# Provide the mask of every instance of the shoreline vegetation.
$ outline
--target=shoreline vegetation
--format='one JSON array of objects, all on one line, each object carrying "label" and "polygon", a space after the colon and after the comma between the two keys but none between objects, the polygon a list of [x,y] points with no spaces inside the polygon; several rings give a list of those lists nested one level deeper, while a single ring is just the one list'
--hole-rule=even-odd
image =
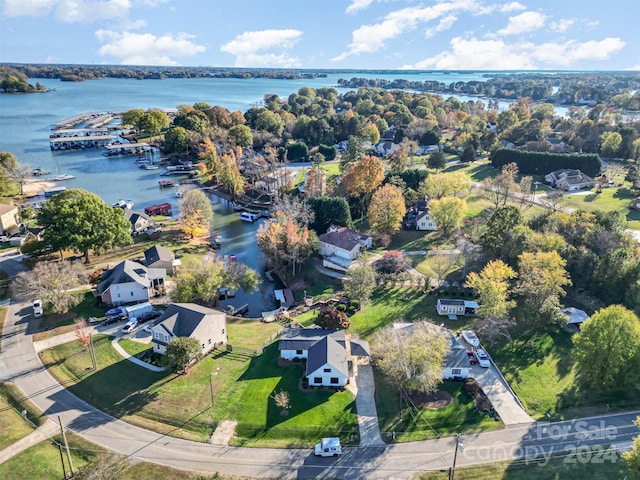
[{"label": "shoreline vegetation", "polygon": [[[94,79],[111,78],[146,80],[158,80],[172,78],[220,78],[251,79],[260,78],[290,80],[325,78],[331,74],[355,75],[350,78],[338,78],[336,88],[380,88],[388,90],[413,90],[426,93],[446,95],[464,95],[493,100],[516,100],[522,97],[530,97],[533,101],[569,106],[592,106],[598,103],[619,103],[615,106],[626,111],[640,111],[640,95],[628,93],[640,91],[640,78],[636,72],[628,71],[595,72],[573,71],[538,72],[528,71],[437,70],[414,71],[394,70],[322,69],[292,69],[212,67],[126,66],[25,64],[8,63],[0,65],[0,92],[17,93],[46,92],[51,91],[39,82],[34,86],[28,83],[27,79],[32,78],[77,82]],[[486,80],[456,81],[456,74],[478,73]],[[442,80],[416,80],[415,75],[434,74],[442,75]],[[396,75],[394,80],[378,78],[365,78],[357,75]]]}]

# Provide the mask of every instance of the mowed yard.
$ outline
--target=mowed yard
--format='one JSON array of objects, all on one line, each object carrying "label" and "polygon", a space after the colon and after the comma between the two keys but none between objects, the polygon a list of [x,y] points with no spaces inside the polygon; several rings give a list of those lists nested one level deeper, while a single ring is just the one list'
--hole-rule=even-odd
[{"label": "mowed yard", "polygon": [[[280,324],[265,324],[252,320],[229,320],[227,326],[230,342],[234,347],[233,352],[218,351],[208,355],[185,375],[164,372],[156,373],[135,365],[121,358],[112,346],[110,336],[95,336],[95,345],[98,361],[98,370],[92,371],[89,356],[74,341],[40,353],[42,361],[59,381],[65,382],[70,391],[101,409],[130,423],[162,433],[198,441],[206,441],[217,424],[226,419],[238,421],[237,434],[232,443],[272,447],[311,446],[318,438],[344,432],[346,438],[357,442],[357,422],[354,397],[349,391],[337,392],[333,389],[318,389],[306,393],[297,388],[302,372],[299,366],[278,366],[277,344],[272,344],[260,355],[252,356],[247,353],[258,348],[280,328]],[[272,396],[280,390],[289,392],[292,404],[285,417],[276,406]]]}]

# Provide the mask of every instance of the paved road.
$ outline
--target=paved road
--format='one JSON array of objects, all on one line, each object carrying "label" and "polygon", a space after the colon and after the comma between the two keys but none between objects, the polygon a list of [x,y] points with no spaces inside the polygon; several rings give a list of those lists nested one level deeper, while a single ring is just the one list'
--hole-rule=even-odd
[{"label": "paved road", "polygon": [[[134,458],[185,469],[266,478],[338,478],[349,480],[394,478],[407,480],[420,471],[446,469],[451,465],[455,440],[451,437],[397,445],[347,448],[340,458],[316,458],[309,449],[280,450],[256,448],[248,449],[199,443],[174,438],[145,430],[116,419],[96,409],[73,395],[54,380],[40,362],[30,337],[29,322],[31,318],[29,304],[11,304],[3,334],[3,351],[0,355],[0,380],[15,382],[37,406],[55,420],[60,416],[64,425],[71,430],[115,452]],[[546,425],[538,424],[511,427],[495,432],[464,435],[465,450],[457,456],[460,466],[521,457],[526,454],[545,453],[569,448],[575,451],[579,446],[629,443],[639,430],[631,424],[640,411]]]}]

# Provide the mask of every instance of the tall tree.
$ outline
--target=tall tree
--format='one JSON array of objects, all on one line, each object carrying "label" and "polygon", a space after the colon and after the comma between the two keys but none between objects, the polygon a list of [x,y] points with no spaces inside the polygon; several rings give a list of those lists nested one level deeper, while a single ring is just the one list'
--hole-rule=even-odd
[{"label": "tall tree", "polygon": [[92,250],[97,254],[110,249],[131,244],[130,224],[124,217],[122,209],[115,209],[107,204],[95,194],[79,189],[71,189],[59,193],[43,204],[38,215],[38,224],[44,227],[43,242],[55,250],[62,250],[68,248],[84,253],[85,261],[89,263],[89,251]]},{"label": "tall tree", "polygon": [[504,258],[506,251],[511,249],[511,239],[515,228],[523,223],[524,218],[520,210],[513,205],[499,206],[493,213],[487,222],[487,229],[482,237],[481,242],[486,249],[497,258]]},{"label": "tall tree", "polygon": [[364,263],[359,263],[348,270],[348,274],[343,280],[343,286],[347,297],[358,301],[360,311],[368,303],[375,288],[375,273],[371,265]]},{"label": "tall tree", "polygon": [[237,125],[228,130],[229,137],[230,137],[234,140],[236,144],[245,147],[251,147],[253,144],[253,136],[251,132],[250,128],[245,125]]},{"label": "tall tree", "polygon": [[449,173],[441,172],[439,173],[432,173],[425,178],[420,185],[419,190],[421,194],[426,195],[431,199],[440,199],[444,197],[449,197],[458,196],[466,192],[471,188],[472,184],[471,178],[463,172],[451,172]]},{"label": "tall tree", "polygon": [[571,284],[568,273],[565,269],[566,262],[556,251],[546,252],[525,252],[520,255],[518,267],[519,273],[519,281],[515,291],[522,296],[523,303],[530,320],[534,322],[549,320],[555,318],[555,313],[559,307],[559,298],[565,294],[564,287]]},{"label": "tall tree", "polygon": [[640,379],[640,319],[631,311],[619,305],[612,305],[595,313],[592,317],[581,325],[581,331],[573,337],[574,345],[574,354],[580,367],[580,371],[585,374],[591,385],[601,391],[607,391],[629,387],[633,388]]},{"label": "tall tree", "polygon": [[347,194],[359,198],[360,202],[360,212],[363,217],[366,211],[371,195],[378,187],[382,182],[384,178],[384,164],[380,159],[370,156],[363,156],[359,162],[349,163],[342,178],[342,183]]},{"label": "tall tree", "polygon": [[[632,480],[640,480],[640,435],[636,436],[630,449],[622,454],[622,457],[630,471],[632,475]],[[634,422],[637,427],[640,427],[640,415]]]},{"label": "tall tree", "polygon": [[445,155],[442,151],[438,150],[438,151],[431,153],[428,158],[427,163],[427,167],[435,169],[443,169],[446,165],[446,159]]},{"label": "tall tree", "polygon": [[204,235],[208,233],[214,214],[211,202],[204,192],[198,189],[194,189],[187,192],[181,200],[179,206],[183,232],[191,237]]},{"label": "tall tree", "polygon": [[298,225],[308,225],[314,222],[314,212],[309,204],[299,197],[291,195],[284,195],[273,202],[273,211],[282,213],[286,217],[293,218]]},{"label": "tall tree", "polygon": [[442,375],[444,360],[450,349],[450,340],[444,331],[437,326],[424,321],[420,321],[412,324],[408,324],[402,328],[394,328],[394,325],[387,326],[376,334],[372,342],[372,356],[374,362],[391,382],[397,386],[405,389],[428,393],[433,392],[442,381]]},{"label": "tall tree", "polygon": [[392,235],[396,233],[400,230],[402,219],[406,212],[405,201],[401,189],[389,183],[381,187],[373,194],[367,215],[370,228],[375,235]]},{"label": "tall tree", "polygon": [[73,290],[86,282],[86,273],[80,264],[65,261],[58,262],[38,262],[32,270],[19,273],[11,286],[13,296],[24,301],[40,298],[43,302],[51,304],[54,313],[65,313],[80,302],[81,296],[73,294]]},{"label": "tall tree", "polygon": [[259,276],[256,272],[240,262],[226,261],[214,255],[207,255],[204,260],[188,258],[183,262],[176,279],[176,287],[170,296],[174,302],[192,302],[216,308],[219,303],[220,289],[224,287],[233,290],[243,289],[247,293],[254,291],[259,283]]},{"label": "tall tree", "polygon": [[619,132],[603,132],[600,137],[600,151],[603,156],[610,159],[617,156],[622,142],[622,138]]},{"label": "tall tree", "polygon": [[518,191],[518,185],[516,181],[516,177],[518,173],[518,168],[517,164],[512,162],[503,166],[501,173],[494,177],[488,177],[483,181],[484,195],[493,205],[494,209],[497,209],[501,206],[505,206],[509,198],[513,193]]},{"label": "tall tree", "polygon": [[321,196],[323,197],[310,198],[306,199],[313,211],[314,215],[314,220],[309,226],[319,233],[325,233],[331,224],[335,224],[341,226],[352,227],[352,219],[348,203],[346,199],[342,197],[332,196]]},{"label": "tall tree", "polygon": [[340,159],[340,167],[343,172],[346,170],[347,165],[357,162],[361,159],[363,153],[362,140],[358,137],[351,135],[348,139],[348,145],[346,151],[341,154]]},{"label": "tall tree", "polygon": [[438,200],[430,200],[429,203],[430,212],[438,228],[445,237],[449,236],[461,225],[464,215],[467,210],[466,202],[462,199],[454,197],[446,197]]}]

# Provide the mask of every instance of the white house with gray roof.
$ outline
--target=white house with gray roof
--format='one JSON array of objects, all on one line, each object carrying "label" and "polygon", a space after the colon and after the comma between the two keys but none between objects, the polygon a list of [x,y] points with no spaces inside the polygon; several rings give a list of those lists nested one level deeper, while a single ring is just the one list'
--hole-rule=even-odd
[{"label": "white house with gray roof", "polygon": [[196,338],[200,343],[203,356],[216,347],[227,343],[226,322],[226,316],[223,312],[205,307],[192,303],[176,303],[170,305],[152,328],[152,337],[153,351],[159,354],[166,354],[167,346],[172,339],[179,337],[185,337]]},{"label": "white house with gray roof", "polygon": [[345,271],[349,268],[351,262],[361,256],[361,251],[372,247],[372,237],[365,234],[342,227],[331,225],[326,233],[319,236],[319,252],[323,257],[323,265],[329,268]]},{"label": "white house with gray roof", "polygon": [[128,260],[121,262],[111,269],[104,272],[100,283],[96,291],[105,305],[118,305],[135,302],[148,301],[153,297],[164,292],[164,280],[167,272],[163,269],[149,268],[134,261]]},{"label": "white house with gray roof", "polygon": [[353,357],[363,357],[367,359],[370,355],[369,344],[365,341],[351,339],[347,340],[344,330],[335,330],[316,328],[289,327],[284,329],[279,343],[280,357],[287,360],[306,359],[305,375],[310,386],[327,386],[342,387],[348,383],[349,372],[348,363]]}]

